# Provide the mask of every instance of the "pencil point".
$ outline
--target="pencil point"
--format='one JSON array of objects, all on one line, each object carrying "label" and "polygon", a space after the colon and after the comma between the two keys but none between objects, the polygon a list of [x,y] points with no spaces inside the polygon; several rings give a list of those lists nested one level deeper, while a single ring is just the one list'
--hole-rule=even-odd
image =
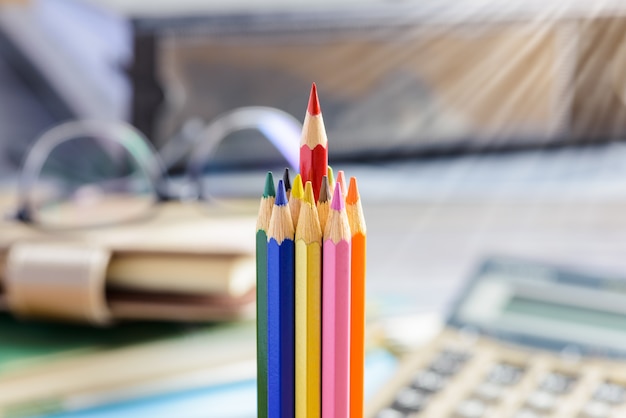
[{"label": "pencil point", "polygon": [[275,201],[275,205],[280,206],[282,206],[287,205],[288,201],[286,196],[286,192],[284,186],[283,180],[279,180],[278,183],[277,192]]},{"label": "pencil point", "polygon": [[341,210],[344,208],[344,204],[343,195],[339,182],[338,181],[335,187],[333,198],[331,204],[331,208],[335,210]]},{"label": "pencil point", "polygon": [[319,198],[319,202],[323,203],[328,201],[330,197],[329,188],[329,183],[328,176],[323,176],[320,188]]},{"label": "pencil point", "polygon": [[335,180],[334,178],[334,174],[333,170],[331,166],[327,166],[327,174],[329,185],[330,185],[334,184]]},{"label": "pencil point", "polygon": [[344,196],[346,195],[347,191],[345,178],[345,174],[343,170],[339,170],[337,176],[337,184],[339,184],[341,185],[341,189]]},{"label": "pencil point", "polygon": [[288,193],[292,188],[290,177],[290,172],[288,167],[286,167],[284,171],[283,177],[283,181],[285,188],[285,189]]},{"label": "pencil point", "polygon": [[356,179],[355,177],[351,177],[346,198],[346,204],[356,204],[359,199],[359,193]]},{"label": "pencil point", "polygon": [[307,180],[304,191],[303,201],[313,206],[315,205],[315,200],[313,191],[312,182]]},{"label": "pencil point", "polygon": [[304,193],[302,181],[300,174],[297,174],[294,179],[294,183],[291,192],[292,197],[302,199],[304,195]]},{"label": "pencil point", "polygon": [[266,177],[265,186],[263,196],[265,198],[271,197],[275,197],[277,195],[276,194],[273,175],[271,171],[268,171]]},{"label": "pencil point", "polygon": [[308,106],[308,113],[312,115],[319,115],[321,112],[321,110],[317,93],[316,83],[312,83],[311,91]]}]

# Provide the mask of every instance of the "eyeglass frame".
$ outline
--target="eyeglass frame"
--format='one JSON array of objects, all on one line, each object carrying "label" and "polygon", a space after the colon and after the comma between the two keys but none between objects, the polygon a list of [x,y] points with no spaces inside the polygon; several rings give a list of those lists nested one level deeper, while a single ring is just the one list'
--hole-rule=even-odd
[{"label": "eyeglass frame", "polygon": [[[108,131],[117,129],[127,131],[119,133],[112,132],[107,138],[120,144],[135,160],[149,181],[154,191],[155,203],[178,200],[196,200],[211,202],[210,197],[203,193],[201,180],[205,166],[221,142],[230,134],[245,129],[254,129],[263,134],[267,140],[275,146],[292,169],[296,169],[298,162],[302,123],[289,113],[276,108],[260,106],[248,106],[234,109],[224,113],[209,123],[192,139],[193,143],[187,146],[187,153],[191,155],[187,163],[184,176],[194,187],[193,193],[173,195],[170,190],[171,180],[161,154],[166,148],[180,145],[175,136],[158,151],[146,136],[133,126],[124,121],[74,120],[57,125],[42,134],[32,145],[23,162],[18,181],[17,209],[12,218],[23,223],[46,228],[45,224],[38,223],[33,216],[34,210],[31,200],[33,189],[49,156],[54,148],[66,141],[81,135],[101,136]],[[137,137],[145,148],[145,153],[133,153],[132,148],[124,144],[124,133],[131,133]]]}]

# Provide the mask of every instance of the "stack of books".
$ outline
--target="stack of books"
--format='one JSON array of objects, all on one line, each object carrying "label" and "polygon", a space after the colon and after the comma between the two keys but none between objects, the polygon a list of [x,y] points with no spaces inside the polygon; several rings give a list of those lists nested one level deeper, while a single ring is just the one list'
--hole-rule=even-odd
[{"label": "stack of books", "polygon": [[[0,220],[0,310],[7,310],[19,316],[35,316],[46,319],[45,308],[24,310],[20,298],[24,295],[20,274],[24,275],[23,257],[29,257],[33,264],[43,263],[34,281],[45,286],[41,288],[55,290],[55,280],[62,281],[58,271],[75,268],[56,260],[50,268],[52,255],[61,251],[71,259],[73,250],[87,248],[106,254],[107,261],[104,267],[104,287],[93,291],[106,303],[106,322],[132,319],[194,321],[221,321],[254,317],[255,295],[255,243],[250,231],[254,231],[256,219],[254,215],[231,215],[211,212],[198,207],[199,203],[172,202],[159,205],[150,217],[133,223],[92,229],[65,231],[50,231],[10,220]],[[0,206],[5,214],[10,208]]]}]

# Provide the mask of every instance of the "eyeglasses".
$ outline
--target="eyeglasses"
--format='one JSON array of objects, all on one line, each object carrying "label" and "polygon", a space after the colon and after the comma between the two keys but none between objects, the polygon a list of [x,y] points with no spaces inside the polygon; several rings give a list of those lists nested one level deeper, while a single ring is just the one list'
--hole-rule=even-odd
[{"label": "eyeglasses", "polygon": [[[25,159],[19,180],[17,219],[41,227],[55,229],[92,227],[136,220],[148,215],[158,202],[169,200],[202,201],[208,206],[233,211],[248,209],[250,197],[258,195],[258,181],[250,182],[259,174],[242,171],[233,171],[232,166],[225,169],[217,150],[232,133],[243,130],[257,130],[278,150],[281,160],[264,169],[288,166],[294,169],[297,165],[302,124],[292,116],[278,109],[266,107],[244,107],[228,112],[208,124],[192,122],[158,152],[141,132],[126,123],[85,120],[66,122],[44,133],[34,144]],[[190,154],[183,175],[173,177],[167,172],[186,155]],[[260,144],[248,142],[253,154]],[[262,142],[261,148],[266,147],[269,142]]]}]

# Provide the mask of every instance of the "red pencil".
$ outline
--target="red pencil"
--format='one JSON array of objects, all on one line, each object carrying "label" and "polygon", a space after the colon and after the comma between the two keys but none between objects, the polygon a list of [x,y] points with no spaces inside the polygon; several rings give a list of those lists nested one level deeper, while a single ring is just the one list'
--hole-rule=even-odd
[{"label": "red pencil", "polygon": [[304,121],[302,133],[300,153],[300,174],[304,185],[308,181],[312,182],[314,194],[316,201],[319,199],[320,186],[322,181],[322,177],[327,174],[328,159],[327,144],[327,138],[318,98],[315,82],[312,86],[306,115]]}]

